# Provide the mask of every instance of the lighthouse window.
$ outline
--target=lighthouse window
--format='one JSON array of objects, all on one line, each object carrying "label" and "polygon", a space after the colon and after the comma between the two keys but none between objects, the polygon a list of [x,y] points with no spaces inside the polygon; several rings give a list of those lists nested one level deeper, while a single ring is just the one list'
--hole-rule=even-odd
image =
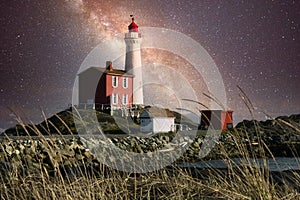
[{"label": "lighthouse window", "polygon": [[112,104],[118,104],[118,94],[112,94]]},{"label": "lighthouse window", "polygon": [[112,86],[115,88],[119,87],[118,86],[118,78],[116,76],[112,76]]},{"label": "lighthouse window", "polygon": [[123,94],[122,97],[122,103],[123,105],[127,105],[128,103],[128,95],[127,94]]},{"label": "lighthouse window", "polygon": [[126,77],[124,77],[122,78],[123,82],[122,80],[123,84],[123,88],[128,88],[128,78]]}]

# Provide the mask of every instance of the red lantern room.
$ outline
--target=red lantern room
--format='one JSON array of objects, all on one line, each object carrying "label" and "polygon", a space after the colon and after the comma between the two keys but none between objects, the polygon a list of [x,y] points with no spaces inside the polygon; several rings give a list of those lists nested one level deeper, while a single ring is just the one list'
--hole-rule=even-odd
[{"label": "red lantern room", "polygon": [[138,25],[134,22],[134,18],[132,14],[131,16],[132,18],[132,22],[128,27],[129,32],[138,32]]}]

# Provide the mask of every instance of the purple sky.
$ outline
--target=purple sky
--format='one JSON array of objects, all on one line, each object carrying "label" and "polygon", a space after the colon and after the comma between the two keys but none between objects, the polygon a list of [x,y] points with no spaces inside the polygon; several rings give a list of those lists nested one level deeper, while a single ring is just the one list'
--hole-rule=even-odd
[{"label": "purple sky", "polygon": [[0,3],[1,14],[0,44],[1,52],[0,68],[1,72],[0,93],[1,97],[0,110],[0,128],[7,128],[16,124],[10,109],[36,122],[41,120],[40,109],[44,110],[48,116],[66,108],[67,104],[71,102],[73,84],[77,71],[87,54],[104,39],[118,33],[126,31],[127,26],[130,21],[129,14],[135,14],[137,23],[141,26],[150,27],[162,27],[178,31],[189,36],[201,44],[208,52],[214,60],[223,78],[228,98],[228,106],[235,111],[235,120],[239,121],[250,116],[239,94],[238,85],[243,89],[256,108],[255,115],[260,119],[264,119],[263,111],[274,117],[281,115],[287,115],[300,112],[300,1],[273,1],[269,0],[225,1],[178,1],[100,1],[78,0],[72,1],[52,0],[48,1],[32,0],[7,0]]}]

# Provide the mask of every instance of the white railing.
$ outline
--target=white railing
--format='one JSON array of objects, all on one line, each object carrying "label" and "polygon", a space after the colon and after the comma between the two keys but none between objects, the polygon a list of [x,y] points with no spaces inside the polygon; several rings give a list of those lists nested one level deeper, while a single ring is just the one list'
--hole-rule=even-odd
[{"label": "white railing", "polygon": [[183,131],[183,130],[188,131],[192,129],[187,125],[181,124],[175,124],[173,125],[172,126],[172,130],[176,130]]}]

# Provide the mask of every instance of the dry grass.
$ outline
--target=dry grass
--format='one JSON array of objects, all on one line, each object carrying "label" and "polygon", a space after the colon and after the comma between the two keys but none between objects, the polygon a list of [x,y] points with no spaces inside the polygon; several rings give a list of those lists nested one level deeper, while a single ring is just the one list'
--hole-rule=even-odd
[{"label": "dry grass", "polygon": [[[1,172],[0,191],[1,199],[107,199],[292,199],[300,199],[299,184],[300,186],[300,175],[296,172],[291,172],[290,181],[283,177],[281,183],[274,181],[271,172],[268,171],[266,161],[263,167],[259,167],[259,165],[251,165],[250,157],[253,157],[253,153],[244,143],[239,140],[238,133],[233,133],[234,142],[245,162],[242,166],[237,166],[231,159],[223,147],[219,149],[229,167],[224,170],[211,168],[209,169],[200,169],[169,167],[158,171],[141,174],[132,174],[116,171],[100,164],[92,170],[84,162],[78,161],[76,171],[67,173],[56,165],[54,171],[50,171],[44,167],[42,162],[38,163],[35,171],[29,172],[25,166],[14,168],[5,172]],[[36,133],[44,143],[48,152],[55,152],[54,140],[53,145],[49,145],[49,138],[47,139],[36,129],[32,126]],[[259,150],[262,158],[265,158],[265,151],[266,147],[263,141],[259,140]],[[3,143],[1,143],[0,148],[4,149]],[[51,163],[58,163],[54,159]],[[25,127],[21,120],[19,123]],[[13,140],[13,138],[8,138],[8,140]]]}]

